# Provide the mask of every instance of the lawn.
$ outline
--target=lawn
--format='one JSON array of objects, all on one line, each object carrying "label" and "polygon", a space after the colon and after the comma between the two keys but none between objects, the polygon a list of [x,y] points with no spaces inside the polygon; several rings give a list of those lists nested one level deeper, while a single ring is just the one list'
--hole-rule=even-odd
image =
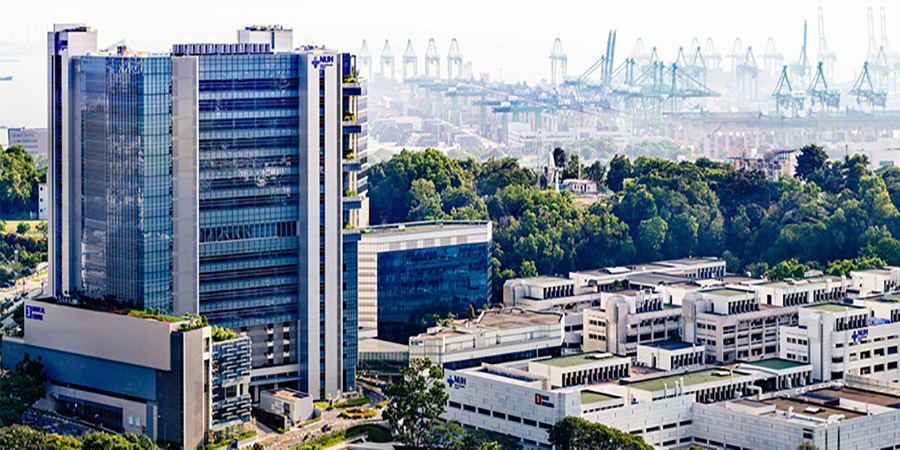
[{"label": "lawn", "polygon": [[337,445],[343,442],[366,434],[368,442],[383,443],[393,442],[393,439],[389,430],[381,426],[368,424],[364,424],[351,427],[347,429],[319,437],[311,441],[292,448],[292,450],[314,450],[323,449]]},{"label": "lawn", "polygon": [[36,220],[18,221],[8,220],[10,221],[5,221],[6,225],[5,229],[1,231],[5,232],[3,233],[15,234],[17,228],[20,223],[25,223],[29,225],[31,229],[24,235],[30,238],[39,239],[43,238],[42,234],[37,230],[37,224],[46,221]]}]

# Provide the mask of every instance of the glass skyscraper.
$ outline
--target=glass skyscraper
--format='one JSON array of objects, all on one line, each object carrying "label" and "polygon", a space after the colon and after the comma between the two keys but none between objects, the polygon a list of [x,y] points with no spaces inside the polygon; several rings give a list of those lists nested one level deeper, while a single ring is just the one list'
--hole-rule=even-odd
[{"label": "glass skyscraper", "polygon": [[[99,299],[110,298],[182,314],[193,311],[251,338],[251,387],[296,386],[317,398],[336,397],[355,389],[356,337],[356,258],[360,207],[365,200],[365,117],[364,86],[357,78],[354,56],[317,47],[292,48],[289,29],[257,27],[239,31],[237,44],[178,44],[167,54],[147,55],[120,48],[115,52],[97,52],[95,32],[82,25],[57,26],[51,36],[50,122],[58,125],[51,144],[52,205],[58,206],[50,222],[52,295],[63,298],[80,292]],[[66,49],[71,42],[84,42],[76,53]]]},{"label": "glass skyscraper", "polygon": [[477,309],[491,300],[491,222],[437,221],[374,226],[363,229],[359,246],[358,267],[359,274],[358,311],[360,331],[367,337],[375,337],[406,344],[409,337],[424,331],[432,324],[434,315],[445,317],[450,313],[463,316],[470,305]]}]

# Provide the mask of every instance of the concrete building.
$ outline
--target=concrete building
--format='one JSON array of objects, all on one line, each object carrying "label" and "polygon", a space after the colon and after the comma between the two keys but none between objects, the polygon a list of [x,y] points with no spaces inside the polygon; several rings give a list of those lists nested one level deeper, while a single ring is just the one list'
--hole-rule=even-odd
[{"label": "concrete building", "polygon": [[701,345],[692,344],[676,340],[667,340],[655,342],[638,344],[637,348],[636,365],[653,369],[668,371],[705,364],[705,348]]},{"label": "concrete building", "polygon": [[36,163],[40,161],[46,161],[48,155],[47,151],[48,147],[48,132],[47,128],[8,128],[8,146],[22,146],[32,157]]},{"label": "concrete building", "polygon": [[488,221],[429,221],[366,227],[362,231],[359,248],[359,325],[366,338],[376,334],[381,339],[406,343],[410,337],[424,331],[435,314],[445,317],[449,312],[462,317],[471,305],[477,309],[491,301],[491,251],[492,223]]},{"label": "concrete building", "polygon": [[295,390],[284,388],[269,390],[260,393],[259,408],[270,413],[282,416],[288,419],[290,423],[296,425],[310,420],[314,417],[313,398],[309,395]]},{"label": "concrete building", "polygon": [[620,291],[600,293],[602,308],[591,308],[584,311],[584,324],[582,349],[587,352],[592,351],[607,352],[623,356],[637,356],[638,344],[669,340],[679,335],[682,312],[680,306],[663,303],[662,295],[649,291],[624,290]]},{"label": "concrete building", "polygon": [[[841,380],[848,374],[861,375],[875,379],[900,382],[900,354],[897,349],[900,344],[900,322],[891,322],[891,316],[897,317],[900,308],[871,309],[863,305],[879,302],[875,300],[861,301],[862,305],[844,303],[824,303],[802,307],[799,311],[799,323],[795,326],[781,328],[779,335],[781,347],[780,358],[809,363],[813,366],[813,379],[817,381]],[[891,315],[887,317],[878,317],[886,312]],[[888,301],[888,306],[900,306]]]},{"label": "concrete building", "polygon": [[562,349],[564,336],[564,323],[562,314],[550,312],[535,312],[516,309],[486,310],[474,321],[457,321],[441,326],[431,328],[426,332],[409,339],[409,360],[428,358],[434,363],[446,368],[459,368],[472,367],[484,363],[497,363],[560,354]]},{"label": "concrete building", "polygon": [[853,288],[864,294],[871,293],[887,293],[895,291],[900,287],[900,268],[894,267],[887,267],[882,269],[873,269],[856,271],[852,271],[851,274]]},{"label": "concrete building", "polygon": [[797,307],[783,307],[767,304],[760,304],[756,293],[739,287],[724,287],[701,291],[686,296],[683,301],[682,310],[683,314],[681,336],[684,341],[706,346],[706,362],[732,363],[738,361],[751,361],[779,356],[778,337],[779,327],[797,325]]},{"label": "concrete building", "polygon": [[[810,366],[787,361],[771,360],[748,365],[720,367],[701,366],[696,368],[609,380],[595,372],[600,364],[619,364],[623,373],[628,360],[612,357],[592,359],[589,354],[544,360],[498,365],[483,364],[479,367],[457,370],[445,369],[449,399],[444,419],[457,420],[466,427],[489,430],[512,437],[528,448],[550,448],[547,432],[556,422],[567,416],[579,417],[637,435],[656,448],[683,448],[693,442],[697,426],[707,425],[694,418],[697,405],[738,398],[744,395],[774,392],[786,385],[802,386],[809,378]],[[590,366],[592,371],[582,370]]]},{"label": "concrete building", "polygon": [[[355,74],[355,56],[318,47],[295,49],[285,41],[291,34],[271,29],[240,30],[238,44],[175,44],[169,53],[149,55],[120,47],[114,52],[98,52],[95,32],[83,24],[55,26],[49,36],[50,210],[49,219],[50,287],[54,298],[93,296],[176,313],[200,313],[214,324],[229,327],[251,338],[253,389],[292,385],[323,399],[355,390],[356,339],[356,255],[358,214],[365,197],[364,156],[365,110],[364,91]],[[253,42],[262,36],[270,36],[272,42]]]},{"label": "concrete building", "polygon": [[399,376],[401,369],[409,366],[410,356],[409,346],[375,338],[368,338],[359,340],[359,359],[357,371],[360,375],[376,377],[385,376]]},{"label": "concrete building", "polygon": [[183,448],[195,448],[206,443],[211,430],[242,424],[250,419],[249,366],[249,341],[245,338],[217,343],[212,342],[210,327],[201,327],[189,320],[172,322],[99,311],[45,301],[26,300],[25,305],[24,337],[3,337],[3,363],[11,367],[26,356],[42,359],[48,381],[46,398],[37,403],[39,408],[75,415],[117,431],[145,434],[155,441]]},{"label": "concrete building", "polygon": [[569,278],[575,281],[575,285],[579,287],[591,287],[600,292],[615,290],[621,288],[629,288],[628,282],[630,277],[649,274],[673,276],[678,279],[699,280],[714,280],[723,278],[726,274],[726,268],[725,261],[715,257],[697,257],[672,260],[658,261],[642,264],[631,265],[624,267],[609,267],[597,270],[575,272],[569,273]]},{"label": "concrete building", "polygon": [[785,307],[832,301],[840,301],[847,295],[847,291],[852,285],[851,280],[844,277],[816,277],[801,279],[792,279],[752,284],[751,289],[758,293],[760,304]]},{"label": "concrete building", "polygon": [[609,353],[603,353],[593,352],[539,359],[528,361],[528,372],[545,377],[549,380],[551,387],[560,388],[594,383],[628,377],[631,373],[631,360],[627,358],[617,357]]}]

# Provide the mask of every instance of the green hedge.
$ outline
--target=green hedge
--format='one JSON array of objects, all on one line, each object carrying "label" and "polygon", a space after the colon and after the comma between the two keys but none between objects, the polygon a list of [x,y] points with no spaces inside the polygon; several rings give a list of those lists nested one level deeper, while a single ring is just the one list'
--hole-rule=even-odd
[{"label": "green hedge", "polygon": [[301,428],[311,424],[313,424],[322,420],[322,418],[321,417],[317,417],[302,423],[298,426]]},{"label": "green hedge", "polygon": [[371,403],[373,401],[368,397],[360,397],[362,398],[353,399],[335,403],[329,407],[327,402],[315,402],[314,405],[319,408],[325,410],[330,410],[340,408],[353,407],[357,407],[366,405]]},{"label": "green hedge", "polygon": [[206,449],[213,450],[224,447],[232,443],[234,438],[236,438],[240,441],[253,437],[257,435],[257,431],[253,430],[248,430],[234,437],[227,439],[221,441],[207,446]]},{"label": "green hedge", "polygon": [[339,417],[351,419],[371,418],[376,416],[376,411],[370,408],[351,408],[341,412]]}]

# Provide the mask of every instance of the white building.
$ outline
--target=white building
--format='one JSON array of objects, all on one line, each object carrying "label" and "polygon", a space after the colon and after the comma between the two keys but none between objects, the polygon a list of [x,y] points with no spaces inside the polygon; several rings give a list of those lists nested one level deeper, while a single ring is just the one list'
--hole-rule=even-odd
[{"label": "white building", "polygon": [[48,140],[48,132],[47,128],[8,128],[8,146],[22,146],[32,157],[36,162],[39,160],[46,160],[47,156]]},{"label": "white building", "polygon": [[680,306],[663,303],[662,295],[649,291],[626,290],[622,291],[600,293],[602,308],[591,308],[584,311],[583,350],[607,352],[624,356],[636,356],[638,344],[668,340],[678,336],[682,314]]},{"label": "white building", "polygon": [[882,293],[895,291],[900,285],[900,268],[894,267],[887,267],[883,269],[872,269],[856,271],[852,271],[851,274],[853,287],[863,293]]},{"label": "white building", "polygon": [[270,413],[282,416],[288,419],[290,423],[295,425],[308,421],[314,417],[313,398],[309,395],[292,389],[284,388],[279,388],[260,392],[259,404],[259,408]]},{"label": "white building", "polygon": [[39,193],[39,197],[38,220],[47,220],[48,216],[49,200],[48,201],[49,193],[47,186],[47,183],[39,183],[38,186]]},{"label": "white building", "polygon": [[636,365],[649,368],[667,371],[675,370],[687,367],[702,365],[705,363],[705,349],[703,345],[698,345],[676,340],[667,340],[658,342],[638,344],[637,349]]},{"label": "white building", "polygon": [[594,352],[532,360],[528,362],[528,372],[549,378],[551,386],[555,388],[589,384],[628,377],[630,374],[631,362],[629,358],[617,357],[609,353],[600,353]]},{"label": "white building", "polygon": [[751,361],[778,356],[778,330],[780,326],[797,325],[797,307],[786,308],[767,304],[760,304],[756,293],[737,287],[725,287],[701,291],[685,296],[682,306],[683,317],[682,328],[682,337],[685,341],[705,345],[707,361],[729,363],[740,361]]},{"label": "white building", "polygon": [[847,291],[851,286],[851,281],[844,277],[818,277],[795,280],[791,279],[753,284],[750,287],[759,294],[759,301],[763,304],[777,306],[794,306],[822,302],[842,300],[847,295]]},{"label": "white building", "polygon": [[[861,375],[881,380],[900,381],[900,354],[897,349],[900,344],[900,323],[891,323],[890,318],[873,317],[874,310],[864,306],[842,303],[823,303],[799,308],[799,325],[781,328],[779,335],[781,348],[780,356],[786,359],[810,363],[813,368],[813,379],[819,381],[841,380],[848,374]],[[878,309],[882,313],[889,310],[891,315],[896,315],[896,309]]]},{"label": "white building", "polygon": [[430,328],[427,333],[423,333],[409,339],[409,360],[428,358],[435,364],[448,368],[461,368],[477,366],[482,363],[495,363],[528,359],[543,356],[560,354],[563,345],[564,333],[563,315],[559,313],[525,311],[520,309],[510,308],[509,309],[485,311],[474,321],[457,321],[441,326]]}]

